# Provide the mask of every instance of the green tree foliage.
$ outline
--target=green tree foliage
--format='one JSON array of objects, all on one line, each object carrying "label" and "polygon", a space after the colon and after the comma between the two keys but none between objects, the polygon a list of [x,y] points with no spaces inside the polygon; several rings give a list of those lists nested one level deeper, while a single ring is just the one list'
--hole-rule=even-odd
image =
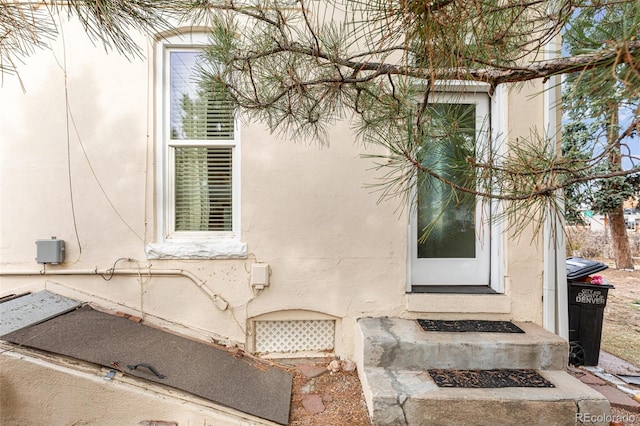
[{"label": "green tree foliage", "polygon": [[[640,113],[640,96],[636,89],[640,83],[640,68],[637,61],[629,61],[607,68],[595,67],[566,75],[564,89],[564,105],[566,120],[571,124],[567,126],[566,146],[570,144],[592,157],[601,159],[593,166],[605,174],[617,173],[623,170],[622,158],[624,152],[630,152],[630,143],[637,143],[638,117]],[[640,25],[640,3],[617,3],[604,4],[581,8],[573,16],[564,38],[565,49],[572,55],[592,52],[621,39],[638,37]],[[594,181],[587,187],[591,209],[609,216],[616,253],[616,261],[619,267],[628,268],[633,266],[627,233],[624,226],[623,203],[637,192],[638,188],[633,185],[634,173]],[[571,196],[588,195],[574,186],[565,191]],[[638,160],[631,157],[629,163],[637,166]],[[585,135],[582,131],[585,127],[589,126],[590,134]],[[582,146],[575,142],[581,139]],[[623,50],[620,55],[629,54]]]},{"label": "green tree foliage", "polygon": [[[608,179],[586,180],[564,187],[565,201],[565,216],[568,224],[584,224],[584,220],[580,213],[580,209],[584,207],[597,213],[606,214],[632,197],[640,196],[640,175],[638,173]],[[583,162],[597,156],[593,149],[603,150],[602,141],[597,140],[599,124],[577,121],[565,123],[563,130],[562,141],[563,156],[568,159],[573,159]],[[598,169],[598,173],[606,174],[610,169],[609,161],[604,161],[600,164],[592,166]]]},{"label": "green tree foliage", "polygon": [[[506,149],[483,147],[473,156],[446,160],[448,170],[467,170],[467,179],[454,178],[423,158],[454,151],[446,148],[457,140],[448,124],[456,119],[433,120],[433,109],[427,107],[444,90],[473,89],[476,84],[487,84],[491,95],[504,84],[552,78],[561,74],[580,74],[597,98],[611,80],[616,82],[617,101],[636,98],[640,90],[638,66],[640,59],[639,25],[640,7],[636,1],[616,1],[616,6],[626,11],[616,24],[622,28],[603,41],[601,34],[588,30],[588,15],[599,16],[608,2],[574,1],[549,2],[480,0],[462,1],[364,1],[298,2],[294,8],[276,0],[255,0],[249,9],[237,7],[213,19],[212,46],[208,52],[212,69],[204,78],[229,91],[238,106],[250,117],[266,124],[273,131],[320,140],[326,139],[326,131],[337,119],[350,118],[362,142],[383,145],[390,154],[375,158],[385,172],[381,190],[384,197],[410,193],[427,176],[451,187],[450,204],[469,194],[500,201],[505,217],[520,230],[528,220],[537,224],[548,211],[558,211],[558,190],[579,182],[627,175],[639,171],[637,162],[632,171],[603,167],[608,157],[594,150],[594,156],[562,158],[548,140],[554,135],[532,129],[530,136],[512,140],[503,135],[489,134]],[[589,47],[564,58],[547,55],[564,29],[586,39],[601,39]],[[629,129],[638,127],[637,110]]]},{"label": "green tree foliage", "polygon": [[102,44],[106,50],[114,50],[132,57],[142,57],[142,49],[133,41],[132,32],[161,32],[170,31],[174,26],[170,21],[184,14],[189,8],[185,2],[178,0],[144,0],[126,1],[104,0],[91,1],[81,0],[53,1],[38,1],[0,0],[0,74],[15,74],[24,58],[39,49],[48,47],[48,42],[59,35],[60,27],[57,19],[65,17],[79,19],[87,34],[93,41]]},{"label": "green tree foliage", "polygon": [[[562,142],[562,147],[563,157],[569,159],[574,159],[578,161],[585,161],[591,158],[592,153],[594,129],[592,129],[585,123],[579,122],[565,124],[563,129]],[[592,188],[589,181],[584,182],[579,182],[564,188],[565,202],[565,218],[567,222],[572,225],[584,225],[585,223],[581,210],[585,206],[591,207],[593,204]]]}]

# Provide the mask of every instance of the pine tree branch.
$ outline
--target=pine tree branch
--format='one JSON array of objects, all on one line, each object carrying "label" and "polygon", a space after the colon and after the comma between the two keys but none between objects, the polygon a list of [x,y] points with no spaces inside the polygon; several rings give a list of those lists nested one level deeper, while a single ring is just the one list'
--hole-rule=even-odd
[{"label": "pine tree branch", "polygon": [[[465,68],[461,67],[451,68],[427,69],[420,67],[401,66],[383,63],[334,60],[340,65],[359,71],[372,71],[377,76],[387,74],[400,75],[422,79],[449,80],[464,80],[485,82],[495,86],[499,84],[521,82],[592,69],[608,65],[616,65],[624,63],[630,63],[634,56],[640,54],[640,40],[621,42],[614,46],[604,48],[598,52],[554,59],[526,64],[516,67],[500,66],[481,68]],[[294,49],[291,53],[310,54],[310,50],[300,49]],[[325,59],[330,59],[321,52],[317,55]],[[628,51],[628,55],[619,55],[622,50]]]}]

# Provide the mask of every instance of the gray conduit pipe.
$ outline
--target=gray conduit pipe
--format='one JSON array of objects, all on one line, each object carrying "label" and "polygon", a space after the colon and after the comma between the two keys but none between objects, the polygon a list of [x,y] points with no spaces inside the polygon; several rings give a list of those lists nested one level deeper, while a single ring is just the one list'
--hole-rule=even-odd
[{"label": "gray conduit pipe", "polygon": [[191,273],[187,271],[179,269],[116,269],[96,269],[83,270],[77,269],[44,270],[38,271],[19,270],[13,271],[0,271],[0,276],[18,276],[77,275],[100,275],[147,276],[180,276],[188,278],[194,284],[214,303],[216,307],[222,311],[226,310],[228,306],[228,302],[208,288],[203,281]]}]

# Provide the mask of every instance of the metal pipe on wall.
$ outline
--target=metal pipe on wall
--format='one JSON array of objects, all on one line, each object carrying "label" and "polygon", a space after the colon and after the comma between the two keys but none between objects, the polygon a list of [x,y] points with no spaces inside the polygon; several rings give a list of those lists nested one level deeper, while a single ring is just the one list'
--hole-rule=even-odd
[{"label": "metal pipe on wall", "polygon": [[32,271],[28,270],[0,271],[0,276],[39,276],[84,275],[88,276],[99,275],[103,276],[106,275],[140,276],[144,275],[149,276],[181,276],[187,278],[199,288],[215,305],[219,309],[224,312],[228,307],[228,303],[226,300],[206,286],[205,282],[189,272],[181,269],[117,269],[64,269]]}]

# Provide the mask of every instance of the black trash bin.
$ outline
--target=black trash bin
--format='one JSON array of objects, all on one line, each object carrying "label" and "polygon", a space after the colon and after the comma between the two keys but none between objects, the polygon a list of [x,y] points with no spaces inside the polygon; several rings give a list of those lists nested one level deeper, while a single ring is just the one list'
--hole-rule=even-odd
[{"label": "black trash bin", "polygon": [[590,282],[590,275],[608,268],[608,266],[600,262],[579,258],[567,258],[568,297],[569,321],[570,363],[576,365],[597,366],[599,361],[603,316],[609,289],[615,288],[611,284],[594,284]]}]

